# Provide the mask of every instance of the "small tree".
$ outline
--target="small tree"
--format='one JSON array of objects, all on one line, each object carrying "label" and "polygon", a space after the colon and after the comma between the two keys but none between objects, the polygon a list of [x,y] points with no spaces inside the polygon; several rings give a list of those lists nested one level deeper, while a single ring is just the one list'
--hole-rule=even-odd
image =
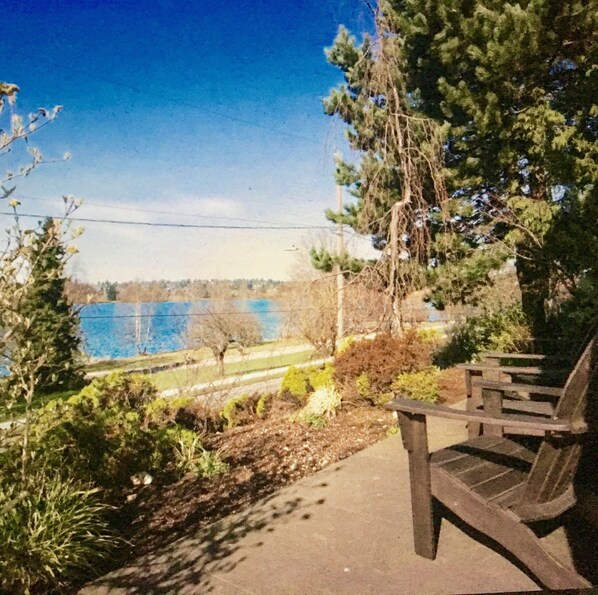
[{"label": "small tree", "polygon": [[63,244],[59,222],[47,217],[39,230],[33,233],[30,258],[30,270],[31,284],[20,305],[20,312],[29,322],[18,342],[29,346],[27,357],[43,363],[39,366],[37,382],[38,390],[45,392],[79,387],[83,379],[83,370],[80,353],[79,315],[66,296],[65,289],[66,280],[64,272],[68,250]]},{"label": "small tree", "polygon": [[206,311],[192,312],[188,330],[188,342],[191,347],[205,346],[211,350],[216,360],[220,375],[224,376],[224,357],[227,350],[231,345],[236,345],[242,350],[248,346],[260,342],[262,338],[262,331],[260,323],[256,316],[249,312],[243,311],[233,303],[222,300],[211,301],[210,307]]}]

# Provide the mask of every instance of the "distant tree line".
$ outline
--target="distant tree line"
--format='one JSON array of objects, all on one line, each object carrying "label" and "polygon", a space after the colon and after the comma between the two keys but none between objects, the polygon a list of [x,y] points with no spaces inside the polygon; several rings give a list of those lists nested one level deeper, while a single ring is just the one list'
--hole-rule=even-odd
[{"label": "distant tree line", "polygon": [[280,294],[285,292],[286,283],[270,279],[246,279],[220,280],[188,279],[173,281],[167,280],[115,282],[109,280],[94,284],[86,283],[72,279],[66,284],[66,291],[71,302],[79,304],[116,301],[129,303],[175,301],[193,301],[201,299],[212,299],[216,298],[241,299],[277,298]]}]

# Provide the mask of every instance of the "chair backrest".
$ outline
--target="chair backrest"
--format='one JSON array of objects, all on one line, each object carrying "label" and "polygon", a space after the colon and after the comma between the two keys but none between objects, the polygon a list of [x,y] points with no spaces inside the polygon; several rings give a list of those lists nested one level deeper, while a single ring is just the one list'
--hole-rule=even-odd
[{"label": "chair backrest", "polygon": [[[567,494],[572,494],[572,481],[578,466],[582,445],[579,433],[566,436],[548,436],[542,441],[527,481],[520,504],[528,508],[538,506],[545,508],[547,504],[560,499],[564,501]],[[598,333],[589,342],[566,382],[563,393],[556,407],[554,417],[558,419],[568,420],[573,424],[583,428],[588,395],[593,377],[597,373],[598,361]],[[573,496],[570,503],[565,508],[574,503]]]}]

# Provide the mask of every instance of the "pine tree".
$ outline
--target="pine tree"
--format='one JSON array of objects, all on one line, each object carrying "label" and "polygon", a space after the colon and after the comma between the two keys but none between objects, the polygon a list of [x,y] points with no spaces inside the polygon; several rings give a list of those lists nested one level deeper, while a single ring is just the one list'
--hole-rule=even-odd
[{"label": "pine tree", "polygon": [[30,346],[22,353],[33,360],[43,362],[38,370],[37,381],[38,389],[45,392],[75,388],[81,384],[83,377],[83,370],[80,353],[79,318],[78,313],[69,302],[65,292],[66,279],[64,271],[66,253],[59,226],[52,218],[46,218],[33,240],[30,259],[30,270],[31,284],[20,306],[20,312],[29,322],[22,335],[16,338],[18,342]]},{"label": "pine tree", "polygon": [[[405,190],[396,179],[404,174],[400,147],[385,145],[386,153],[372,153],[372,145],[402,125],[389,107],[392,93],[399,96],[410,113],[433,120],[444,131],[444,177],[449,191],[448,218],[436,221],[433,209],[426,214],[433,242],[431,251],[435,303],[467,299],[479,285],[488,283],[490,272],[512,256],[515,260],[525,311],[538,335],[544,327],[546,303],[552,287],[565,283],[572,287],[597,267],[587,256],[597,244],[595,222],[590,219],[598,201],[598,110],[595,103],[598,87],[598,3],[594,0],[542,0],[507,3],[497,0],[389,0],[380,3],[376,43],[367,38],[360,47],[342,30],[328,58],[344,71],[347,83],[341,89],[332,92],[326,103],[326,113],[337,114],[349,124],[349,142],[363,154],[360,165],[348,168],[348,181],[358,193],[358,202],[348,213],[356,224],[364,218],[381,222],[380,237],[388,225],[388,205],[405,200]],[[372,209],[365,197],[373,181],[377,181],[380,208]],[[375,69],[389,71],[392,85],[379,85],[380,76],[371,76]],[[422,145],[422,136],[415,134],[415,145]]]}]

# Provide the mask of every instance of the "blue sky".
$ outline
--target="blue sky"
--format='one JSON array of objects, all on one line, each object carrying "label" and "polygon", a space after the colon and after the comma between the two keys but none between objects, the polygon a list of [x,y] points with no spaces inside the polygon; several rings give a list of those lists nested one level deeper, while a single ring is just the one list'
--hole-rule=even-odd
[{"label": "blue sky", "polygon": [[[44,166],[17,185],[23,213],[55,214],[64,193],[85,198],[80,217],[170,222],[230,224],[326,225],[322,210],[334,206],[333,150],[344,149],[342,125],[322,113],[321,98],[342,80],[339,72],[327,64],[322,49],[330,45],[341,22],[357,33],[371,28],[367,7],[358,0],[305,0],[286,3],[275,0],[232,0],[228,2],[155,1],[151,2],[109,1],[97,2],[5,0],[2,9],[3,35],[0,46],[3,58],[0,79],[20,85],[20,112],[61,104],[65,107],[58,119],[35,136],[33,142],[49,160],[71,151],[71,161]],[[310,244],[316,232],[147,228],[86,223],[74,274],[85,280],[116,279],[270,277],[288,279],[300,253],[292,248]],[[367,250],[367,241],[356,242],[355,251]]]}]

